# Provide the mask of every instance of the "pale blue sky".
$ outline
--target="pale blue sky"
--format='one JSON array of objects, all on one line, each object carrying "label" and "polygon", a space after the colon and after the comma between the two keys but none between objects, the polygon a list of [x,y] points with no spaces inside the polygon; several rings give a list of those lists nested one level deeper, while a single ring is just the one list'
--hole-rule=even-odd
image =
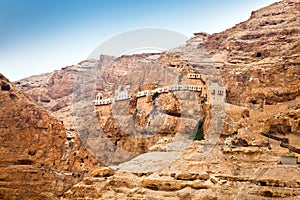
[{"label": "pale blue sky", "polygon": [[0,0],[0,72],[12,81],[29,76],[45,72],[49,72],[70,65],[75,64],[83,60],[99,45],[114,36],[124,32],[142,28],[160,28],[175,31],[190,37],[195,32],[204,31],[210,33],[219,32],[231,27],[240,22],[248,19],[252,11],[268,5],[277,1],[273,0],[212,0],[208,1],[202,0],[146,0],[142,1],[126,0],[113,0],[109,1],[95,0]]}]

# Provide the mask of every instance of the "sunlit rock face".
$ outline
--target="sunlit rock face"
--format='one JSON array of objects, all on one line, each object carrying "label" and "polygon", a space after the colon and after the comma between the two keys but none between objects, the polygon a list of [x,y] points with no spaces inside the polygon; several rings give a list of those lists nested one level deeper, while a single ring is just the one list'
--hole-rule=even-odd
[{"label": "sunlit rock face", "polygon": [[[140,91],[151,90],[168,85],[185,83],[193,85],[211,86],[206,80],[188,78],[195,68],[211,79],[216,78],[226,87],[226,98],[221,107],[213,105],[209,90],[206,97],[203,93],[180,93],[172,92],[160,94],[154,99],[145,97],[139,98],[133,95],[130,99],[105,105],[90,107],[103,134],[95,133],[83,137],[84,145],[89,144],[90,152],[101,161],[116,166],[100,167],[91,173],[85,173],[82,182],[77,178],[60,182],[61,176],[54,175],[44,180],[57,180],[57,184],[46,189],[42,187],[38,188],[32,186],[32,191],[38,191],[50,198],[61,195],[61,199],[270,199],[278,198],[296,199],[300,197],[299,184],[300,180],[299,165],[295,161],[299,157],[300,131],[299,127],[300,107],[299,89],[300,83],[299,58],[300,4],[299,0],[285,0],[253,12],[248,20],[220,33],[210,35],[205,33],[195,34],[184,46],[159,54],[149,54],[115,57],[102,56],[99,60],[88,61],[51,73],[24,79],[16,83],[26,93],[61,120],[70,131],[76,129],[72,114],[73,96],[74,91],[83,91],[79,86],[71,89],[78,74],[78,69],[86,64],[98,68],[106,66],[97,83],[92,99],[101,91],[103,98],[113,98],[119,85],[123,87],[129,84],[128,94],[136,94]],[[20,148],[36,139],[21,140],[14,136],[14,140],[3,140],[3,159],[7,167],[2,168],[3,173],[1,195],[5,198],[16,191],[22,180],[12,177],[12,171],[16,169],[21,173],[30,173],[24,167],[42,163],[41,159],[33,159],[35,149],[22,150],[26,156],[15,150],[8,150],[10,145]],[[211,126],[224,113],[225,122],[218,126],[220,134],[215,145],[208,150],[206,141],[195,141],[187,140],[185,133],[191,134],[199,119],[204,120],[204,131],[206,138],[210,136]],[[12,84],[3,79],[1,97],[3,103],[9,105],[20,100],[11,93]],[[64,169],[79,173],[89,162],[84,159],[84,165],[70,154],[69,161],[77,163],[74,170],[66,164]],[[54,157],[58,159],[54,168],[53,160],[44,158],[45,166],[55,169],[64,159],[58,160],[63,155],[58,153]],[[37,135],[49,129],[38,128],[55,122],[46,114],[49,119],[43,124],[36,120]],[[8,119],[14,108],[10,106],[1,121],[21,126],[20,124]],[[55,140],[46,136],[45,140],[61,141],[55,144],[59,148],[63,148],[65,135]],[[3,132],[7,136],[17,134],[4,124]],[[52,131],[65,134],[61,125],[56,125]],[[82,110],[81,117],[91,116],[91,110]],[[154,134],[145,133],[149,137],[141,137],[142,130],[151,130]],[[32,121],[41,114],[30,115],[27,109],[23,116],[31,115]],[[48,152],[57,152],[50,145]],[[86,91],[92,89],[87,83]],[[102,148],[111,152],[98,151]],[[23,187],[19,191],[29,190]],[[23,104],[22,109],[28,108]]]},{"label": "sunlit rock face", "polygon": [[98,163],[86,150],[76,135],[70,132],[65,131],[63,123],[52,116],[43,108],[34,102],[31,98],[24,94],[4,77],[0,73],[0,82],[1,86],[0,95],[0,129],[1,139],[0,158],[1,162],[0,173],[1,178],[0,195],[1,199],[51,199],[63,194],[69,188],[76,183],[80,181],[88,169],[93,169]]},{"label": "sunlit rock face", "polygon": [[299,19],[299,1],[283,1],[253,12],[247,21],[238,24],[232,28],[220,33],[210,35],[203,45],[207,51],[212,54],[216,61],[220,61],[220,68],[223,69],[224,81],[228,87],[227,100],[230,103],[243,106],[252,106],[261,109],[264,102],[268,105],[273,105],[278,103],[295,99],[299,94],[299,52],[300,50],[298,41],[300,36]]}]

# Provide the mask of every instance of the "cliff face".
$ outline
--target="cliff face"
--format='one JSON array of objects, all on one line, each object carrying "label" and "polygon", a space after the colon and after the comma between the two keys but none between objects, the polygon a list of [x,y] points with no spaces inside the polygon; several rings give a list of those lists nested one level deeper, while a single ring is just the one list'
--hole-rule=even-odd
[{"label": "cliff face", "polygon": [[87,65],[96,66],[100,63],[96,60],[89,60],[87,61],[83,61],[79,64],[63,68],[61,70],[57,70],[53,72],[29,77],[15,82],[16,86],[20,87],[22,91],[29,95],[32,99],[41,105],[45,108],[57,118],[63,121],[65,127],[69,130],[74,130],[74,121],[72,117],[73,88],[76,82],[76,78],[78,75],[80,68],[81,68]]},{"label": "cliff face", "polygon": [[[299,198],[299,165],[280,164],[282,156],[299,156],[299,82],[299,16],[300,12],[298,0],[280,2],[253,12],[249,20],[221,33],[210,35],[199,34],[192,38],[185,47],[181,47],[161,55],[157,62],[167,67],[173,67],[184,75],[189,72],[189,66],[195,66],[201,69],[203,73],[214,75],[201,68],[212,63],[220,70],[220,75],[227,89],[227,94],[225,106],[226,118],[220,138],[209,154],[202,156],[207,150],[204,142],[193,142],[173,161],[165,166],[166,160],[172,160],[168,153],[173,152],[167,144],[171,143],[168,138],[160,140],[151,148],[166,151],[153,154],[149,152],[120,165],[117,171],[109,173],[101,171],[88,178],[80,185],[76,185],[65,194],[65,199],[70,199],[82,197],[79,191],[92,191],[82,196],[103,199],[117,198],[122,199],[257,199],[270,199],[274,198],[295,199]],[[100,120],[110,113],[111,109],[97,108]],[[132,76],[127,79],[134,81],[136,77]],[[212,110],[203,106],[202,110]],[[139,108],[136,103],[133,108]],[[142,108],[147,108],[145,103]]]},{"label": "cliff face", "polygon": [[262,107],[263,102],[273,105],[277,103],[292,100],[300,94],[299,87],[300,82],[299,79],[299,61],[300,63],[299,53],[300,29],[299,24],[300,6],[299,1],[283,1],[251,13],[250,19],[237,25],[236,26],[221,33],[210,35],[202,46],[211,54],[216,62],[220,62],[219,66],[223,71],[223,77],[228,89],[227,100],[230,103],[243,106],[247,106]]},{"label": "cliff face", "polygon": [[[182,68],[163,65],[166,63],[172,63],[172,59],[164,55],[155,55],[158,58],[150,62],[145,62],[144,58],[140,58],[131,69],[124,70],[126,73],[121,74],[111,85],[107,78],[106,73],[110,74],[111,70],[120,62],[117,60],[105,68],[104,74],[100,79],[102,84],[99,88],[104,99],[110,98],[113,99],[119,96],[119,94],[127,94],[132,95],[128,100],[122,101],[117,101],[114,103],[95,107],[99,123],[104,135],[98,136],[104,140],[108,138],[114,149],[114,150],[101,149],[101,144],[92,146],[100,149],[93,148],[95,151],[100,152],[104,155],[97,153],[100,160],[107,160],[108,162],[116,164],[130,159],[139,154],[148,152],[151,149],[155,149],[154,145],[161,139],[171,140],[179,132],[187,134],[188,129],[191,133],[196,125],[198,120],[204,119],[205,114],[202,109],[203,105],[201,101],[204,96],[204,91],[185,93],[172,92],[157,94],[156,98],[150,94],[139,97],[137,92],[145,91],[150,91],[161,87],[182,84],[188,84],[190,80],[187,77],[188,65]],[[203,86],[202,80],[193,80],[192,85]],[[183,58],[177,57],[176,62],[183,62]],[[124,67],[122,65],[117,68],[122,72]],[[89,141],[95,143],[95,138],[89,138]],[[132,57],[128,57],[125,59],[132,59]],[[115,75],[120,73],[116,71]],[[189,63],[185,60],[185,64]],[[154,55],[147,56],[148,58]],[[191,111],[188,114],[187,110]]]},{"label": "cliff face", "polygon": [[[70,130],[75,128],[72,115],[71,107],[80,102],[80,97],[74,100],[71,95],[71,85],[76,79],[77,74],[84,65],[95,66],[102,69],[94,91],[90,91],[93,87],[88,82],[85,87],[73,87],[73,94],[84,96],[91,94],[91,101],[99,91],[104,99],[113,98],[118,87],[123,91],[126,85],[132,85],[127,91],[131,94],[173,84],[208,85],[207,78],[197,79],[189,78],[190,73],[199,73],[215,81],[218,79],[226,85],[226,102],[220,107],[212,105],[209,92],[207,98],[200,93],[184,93],[172,92],[160,94],[154,99],[144,97],[138,98],[134,95],[127,100],[96,107],[83,107],[80,112],[82,119],[94,113],[96,121],[103,132],[85,135],[82,139],[92,153],[103,162],[114,164],[123,163],[117,166],[97,169],[63,194],[62,199],[182,199],[270,199],[275,198],[298,199],[300,195],[300,186],[299,165],[281,163],[281,156],[299,156],[300,142],[300,106],[299,93],[300,83],[299,58],[300,4],[299,0],[286,0],[261,9],[252,13],[250,19],[220,33],[209,35],[204,33],[196,34],[186,45],[158,55],[145,54],[115,58],[102,56],[99,61],[89,61],[51,73],[22,80],[18,83],[24,91],[63,121]],[[216,143],[186,140],[186,133],[190,134],[198,119],[205,119],[204,129],[207,137],[211,134],[221,132]],[[210,126],[225,114],[225,122],[212,131]],[[88,118],[80,123],[86,123],[85,127],[95,128]],[[4,93],[10,98],[7,86],[3,85]],[[143,133],[145,137],[137,134],[138,131]],[[28,156],[20,162],[26,162]],[[50,159],[48,164],[53,167]]]},{"label": "cliff face", "polygon": [[0,138],[1,142],[0,155],[0,178],[1,182],[0,191],[0,199],[53,199],[63,194],[63,192],[82,179],[84,175],[84,169],[91,170],[97,162],[85,149],[76,135],[70,132],[66,132],[62,123],[54,118],[43,108],[37,104],[30,98],[22,93],[11,84],[5,77],[0,74],[0,82],[1,86],[0,95]]}]

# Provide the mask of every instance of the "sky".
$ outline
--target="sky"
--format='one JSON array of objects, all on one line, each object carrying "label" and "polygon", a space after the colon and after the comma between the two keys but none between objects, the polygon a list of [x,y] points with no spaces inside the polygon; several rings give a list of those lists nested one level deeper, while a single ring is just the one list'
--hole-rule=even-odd
[{"label": "sky", "polygon": [[80,61],[85,60],[96,47],[115,36],[133,30],[147,28],[154,28],[165,29],[177,32],[191,38],[193,33],[202,31],[210,33],[217,33],[231,27],[240,22],[249,19],[252,10],[253,11],[277,1],[273,0],[162,0],[59,0],[0,0],[0,72],[11,81],[15,81],[29,76],[52,71],[57,69],[79,63]]}]

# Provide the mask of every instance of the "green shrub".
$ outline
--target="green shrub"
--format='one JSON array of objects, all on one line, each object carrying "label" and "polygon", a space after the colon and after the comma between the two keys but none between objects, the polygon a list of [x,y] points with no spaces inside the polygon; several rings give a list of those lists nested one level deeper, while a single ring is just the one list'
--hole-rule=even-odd
[{"label": "green shrub", "polygon": [[204,129],[203,131],[204,126],[204,122],[203,120],[199,120],[197,124],[196,128],[192,135],[192,139],[195,140],[204,140]]},{"label": "green shrub", "polygon": [[158,97],[159,93],[157,92],[156,92],[152,95],[152,99],[153,101]]}]

